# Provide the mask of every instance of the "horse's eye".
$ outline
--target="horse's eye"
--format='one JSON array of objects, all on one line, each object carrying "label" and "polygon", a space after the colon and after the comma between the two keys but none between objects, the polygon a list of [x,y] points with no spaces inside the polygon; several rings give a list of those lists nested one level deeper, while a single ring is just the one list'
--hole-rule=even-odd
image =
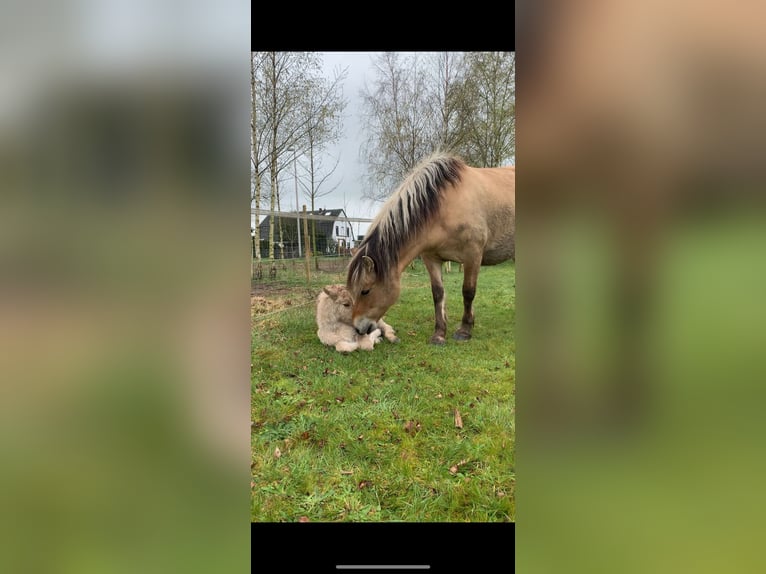
[{"label": "horse's eye", "polygon": [[362,296],[363,294],[363,296],[368,294],[370,290],[368,289],[360,291]]},{"label": "horse's eye", "polygon": [[352,306],[348,303],[344,303],[343,306],[345,307],[349,307]]}]

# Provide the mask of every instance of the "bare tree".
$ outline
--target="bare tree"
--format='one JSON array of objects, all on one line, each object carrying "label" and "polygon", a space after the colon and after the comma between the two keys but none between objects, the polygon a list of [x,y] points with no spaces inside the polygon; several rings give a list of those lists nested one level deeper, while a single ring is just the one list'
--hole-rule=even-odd
[{"label": "bare tree", "polygon": [[447,52],[440,52],[431,56],[428,62],[430,68],[425,71],[430,75],[429,90],[427,96],[430,103],[430,107],[434,110],[437,123],[435,130],[434,147],[446,151],[459,149],[464,140],[464,126],[466,115],[463,108],[462,92],[464,84],[465,70],[465,59],[463,53]]},{"label": "bare tree", "polygon": [[[337,168],[339,161],[338,157],[331,168],[325,169],[320,152],[327,146],[338,141],[342,133],[343,125],[343,115],[347,102],[342,93],[342,82],[346,79],[348,67],[341,70],[335,70],[333,78],[328,80],[320,77],[316,77],[305,100],[306,116],[312,118],[307,127],[305,142],[306,170],[308,181],[302,182],[303,194],[309,200],[311,212],[316,209],[316,199],[328,195],[337,188],[340,182],[330,187],[326,187]],[[316,221],[311,219],[312,249],[317,253],[316,228]]]},{"label": "bare tree", "polygon": [[[255,54],[254,58],[261,61],[261,65],[254,69],[254,92],[260,105],[256,107],[260,112],[254,125],[263,134],[258,134],[264,146],[263,164],[269,173],[269,209],[273,211],[279,208],[279,181],[280,173],[289,163],[288,158],[290,148],[297,145],[305,135],[306,127],[310,121],[302,112],[302,103],[306,93],[312,71],[319,69],[318,55],[314,53],[292,52],[264,52]],[[274,260],[274,246],[275,218],[271,217],[269,228],[269,258]]]},{"label": "bare tree", "polygon": [[[293,154],[302,154],[313,148],[318,149],[339,137],[340,125],[336,125],[345,105],[339,91],[346,72],[337,73],[334,79],[328,82],[320,73],[321,63],[318,53],[306,52],[263,52],[254,54],[251,69],[251,87],[253,98],[253,143],[253,164],[256,211],[260,209],[264,172],[268,171],[269,210],[275,211],[281,207],[280,184],[282,171],[292,163]],[[275,227],[281,224],[279,218],[270,217],[269,223],[269,259],[274,260],[275,240]],[[280,245],[284,243],[283,231],[279,228]]]},{"label": "bare tree", "polygon": [[364,195],[379,200],[388,195],[390,191],[416,163],[434,148],[434,114],[428,98],[427,90],[428,84],[426,75],[422,73],[417,55],[404,58],[398,53],[386,52],[373,61],[377,76],[372,87],[365,86],[361,91],[364,118],[368,135],[367,140],[363,146],[362,153],[368,165],[368,190]]},{"label": "bare tree", "polygon": [[[262,98],[264,92],[255,78],[260,78],[264,61],[264,53],[251,53],[251,101],[252,105],[251,124],[251,203],[255,210],[255,231],[256,235],[255,258],[260,261],[261,256],[258,229],[260,214],[262,191],[262,178],[268,145],[266,138],[269,132],[265,127],[263,114],[258,112],[264,105]],[[251,262],[251,276],[252,274],[252,260]]]},{"label": "bare tree", "polygon": [[466,55],[467,67],[463,95],[466,104],[464,109],[468,113],[465,128],[463,156],[474,165],[485,167],[497,166],[515,159],[515,54],[511,52],[473,52]]},{"label": "bare tree", "polygon": [[[328,169],[323,168],[323,160],[315,154],[313,146],[310,146],[308,154],[308,166],[306,170],[309,179],[308,183],[301,183],[305,197],[309,198],[311,211],[316,211],[316,200],[321,197],[327,196],[338,188],[341,182],[341,180],[331,187],[325,187],[335,172],[339,163],[339,158],[336,159],[334,165]],[[315,254],[317,251],[316,226],[316,221],[312,219],[311,223],[312,249]]]},{"label": "bare tree", "polygon": [[475,166],[493,166],[512,161],[515,155],[515,54],[506,52],[459,53],[444,52],[427,54],[422,58],[386,52],[374,61],[376,76],[372,86],[362,89],[363,118],[368,135],[362,153],[367,164],[368,184],[366,196],[378,200],[384,199],[413,166],[425,156],[437,150],[454,151]]}]

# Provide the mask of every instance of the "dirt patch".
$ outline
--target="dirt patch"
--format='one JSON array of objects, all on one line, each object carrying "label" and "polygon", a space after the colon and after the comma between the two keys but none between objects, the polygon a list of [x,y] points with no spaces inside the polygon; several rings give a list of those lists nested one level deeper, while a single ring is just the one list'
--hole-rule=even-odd
[{"label": "dirt patch", "polygon": [[328,284],[345,282],[345,272],[350,258],[324,258],[319,260],[319,270],[312,264],[310,285],[305,284],[305,268],[303,262],[299,260],[291,260],[279,261],[274,265],[274,277],[270,275],[271,263],[263,262],[259,274],[257,272],[251,282],[251,316],[263,315],[291,307],[302,306],[314,301],[321,287]]},{"label": "dirt patch", "polygon": [[267,299],[264,297],[251,295],[251,316],[259,315],[278,310],[284,307],[276,301]]},{"label": "dirt patch", "polygon": [[255,286],[251,286],[251,317],[259,316],[293,307],[304,306],[315,301],[316,294],[313,290],[306,287],[301,287],[282,285],[263,285]]},{"label": "dirt patch", "polygon": [[308,293],[305,288],[296,292],[287,291],[279,295],[271,294],[267,297],[259,295],[251,294],[251,317],[259,316],[293,307],[303,306],[313,302],[315,297],[313,293]]}]

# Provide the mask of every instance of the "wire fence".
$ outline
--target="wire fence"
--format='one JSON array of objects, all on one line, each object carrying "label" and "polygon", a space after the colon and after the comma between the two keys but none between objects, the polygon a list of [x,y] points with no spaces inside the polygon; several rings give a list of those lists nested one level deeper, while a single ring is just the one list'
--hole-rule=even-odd
[{"label": "wire fence", "polygon": [[[289,269],[285,260],[293,261],[292,270],[295,271],[295,260],[304,261],[303,272],[303,279],[310,283],[312,271],[317,272],[322,270],[323,262],[337,258],[346,260],[363,237],[360,231],[360,223],[370,223],[373,219],[365,218],[347,217],[342,209],[307,212],[305,205],[302,212],[292,212],[250,209],[253,217],[251,221],[251,276],[254,281],[269,280],[276,280]],[[337,262],[324,266],[330,269],[338,268]]]},{"label": "wire fence", "polygon": [[[355,248],[362,239],[361,234],[344,232],[341,226],[356,223],[370,223],[372,219],[362,218],[352,218],[337,214],[301,213],[260,210],[259,214],[263,217],[259,226],[252,226],[251,296],[268,299],[272,304],[257,311],[258,316],[273,310],[272,306],[285,304],[288,308],[300,301],[313,298],[321,287],[328,284],[345,282],[346,269]],[[274,242],[273,257],[269,256],[268,237],[269,231],[267,217],[281,218],[282,229],[279,235],[279,219],[274,220]],[[443,273],[462,272],[462,265],[444,262]],[[310,225],[311,221],[326,222],[324,228],[317,231],[316,244]],[[297,222],[302,230],[300,243],[297,236]],[[323,243],[321,233],[326,233],[330,243]],[[418,258],[409,264],[410,269],[415,269]]]},{"label": "wire fence", "polygon": [[304,257],[303,251],[309,251],[315,255],[345,255],[363,239],[361,223],[370,223],[372,219],[359,217],[348,217],[342,209],[324,209],[308,212],[304,210],[300,213],[292,211],[251,210],[250,237],[251,235],[253,258],[258,259],[292,259]]}]

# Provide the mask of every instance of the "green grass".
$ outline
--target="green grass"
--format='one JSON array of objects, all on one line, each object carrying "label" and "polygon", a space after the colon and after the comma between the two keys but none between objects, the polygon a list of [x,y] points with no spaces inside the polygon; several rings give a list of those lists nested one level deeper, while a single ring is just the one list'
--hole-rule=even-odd
[{"label": "green grass", "polygon": [[[385,316],[402,341],[398,344],[381,343],[372,351],[343,355],[318,341],[313,304],[253,319],[252,354],[252,450],[251,521],[261,522],[309,520],[320,521],[494,522],[515,520],[515,340],[515,266],[511,263],[481,269],[474,306],[476,319],[472,341],[458,342],[451,338],[462,317],[461,272],[444,273],[448,315],[448,342],[442,348],[428,344],[434,321],[429,279],[421,264],[404,275],[400,299]],[[463,429],[455,426],[455,409],[461,414]]]}]

